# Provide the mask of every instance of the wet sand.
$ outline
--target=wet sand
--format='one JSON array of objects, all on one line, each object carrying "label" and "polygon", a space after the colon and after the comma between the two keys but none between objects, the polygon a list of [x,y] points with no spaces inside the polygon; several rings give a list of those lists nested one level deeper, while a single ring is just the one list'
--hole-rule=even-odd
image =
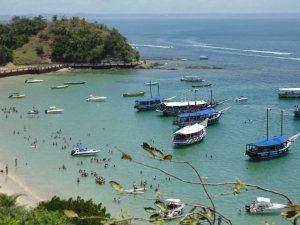
[{"label": "wet sand", "polygon": [[22,182],[18,176],[12,172],[10,170],[8,174],[6,174],[5,165],[4,163],[0,162],[0,170],[3,170],[3,172],[0,172],[0,193],[4,193],[8,195],[17,194],[22,194],[17,200],[17,204],[22,205],[23,205],[27,208],[35,207],[40,201],[44,201],[46,199],[44,199],[33,192],[29,187],[22,183]]}]

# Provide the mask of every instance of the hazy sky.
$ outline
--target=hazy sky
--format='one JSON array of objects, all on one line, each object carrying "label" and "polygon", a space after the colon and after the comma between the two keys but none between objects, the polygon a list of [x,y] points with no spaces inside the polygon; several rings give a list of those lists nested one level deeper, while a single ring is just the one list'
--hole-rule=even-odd
[{"label": "hazy sky", "polygon": [[0,0],[0,15],[39,14],[47,13],[51,14],[60,13],[66,13],[70,14],[75,13],[112,14],[134,14],[157,13],[169,14],[172,13],[249,13],[300,13],[300,0]]}]

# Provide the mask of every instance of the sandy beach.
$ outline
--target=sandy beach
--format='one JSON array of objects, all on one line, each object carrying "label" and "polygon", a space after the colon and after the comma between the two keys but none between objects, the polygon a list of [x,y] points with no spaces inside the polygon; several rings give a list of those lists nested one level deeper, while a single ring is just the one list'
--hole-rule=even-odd
[{"label": "sandy beach", "polygon": [[44,200],[46,200],[36,194],[32,191],[31,192],[30,187],[26,186],[17,175],[12,172],[10,168],[10,170],[8,174],[6,174],[5,164],[1,162],[0,163],[0,170],[4,171],[0,173],[0,193],[4,193],[8,195],[17,194],[23,194],[17,200],[17,204],[22,205],[23,205],[27,208],[35,207],[38,203],[39,202]]}]

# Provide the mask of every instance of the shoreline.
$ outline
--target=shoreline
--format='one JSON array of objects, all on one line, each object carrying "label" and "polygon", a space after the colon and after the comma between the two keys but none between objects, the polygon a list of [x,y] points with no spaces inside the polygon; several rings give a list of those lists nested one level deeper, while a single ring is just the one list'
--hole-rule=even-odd
[{"label": "shoreline", "polygon": [[47,200],[39,196],[30,189],[30,187],[24,184],[19,176],[13,172],[13,169],[10,169],[8,174],[6,174],[5,168],[5,164],[2,162],[0,162],[0,170],[4,170],[0,174],[0,193],[3,193],[9,195],[17,194],[21,194],[22,195],[17,198],[17,204],[23,206],[28,209],[33,208],[37,206],[39,202],[43,201]]}]

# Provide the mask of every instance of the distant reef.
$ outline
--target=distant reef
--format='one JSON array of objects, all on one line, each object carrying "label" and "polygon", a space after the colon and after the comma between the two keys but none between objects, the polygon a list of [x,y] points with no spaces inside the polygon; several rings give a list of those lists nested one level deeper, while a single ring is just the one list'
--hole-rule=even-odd
[{"label": "distant reef", "polygon": [[126,38],[115,28],[110,29],[102,24],[94,23],[90,23],[85,20],[78,17],[67,18],[60,18],[57,16],[53,16],[51,21],[48,21],[41,16],[30,18],[14,16],[9,23],[0,24],[0,65],[4,65],[11,62],[15,65],[49,64],[58,63],[74,63],[83,64],[87,63],[91,64],[108,63],[131,63],[139,61],[139,52],[128,44]]}]

